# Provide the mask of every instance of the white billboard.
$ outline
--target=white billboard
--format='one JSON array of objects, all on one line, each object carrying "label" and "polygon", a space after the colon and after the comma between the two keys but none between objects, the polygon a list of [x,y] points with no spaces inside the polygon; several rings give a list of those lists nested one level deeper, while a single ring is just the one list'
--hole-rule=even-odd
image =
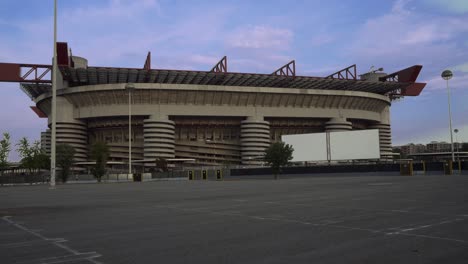
[{"label": "white billboard", "polygon": [[309,161],[327,161],[327,152],[326,133],[312,133],[310,134],[284,135],[282,137],[282,141],[292,146],[294,150],[292,162]]},{"label": "white billboard", "polygon": [[316,133],[307,134],[285,135],[282,136],[282,141],[292,146],[294,150],[292,162],[314,161],[341,160],[376,159],[380,159],[379,133],[378,129],[372,129],[370,130],[360,130],[336,132]]},{"label": "white billboard", "polygon": [[330,152],[331,160],[347,160],[370,159],[379,159],[380,157],[379,133],[378,129],[373,129],[369,130],[361,130],[337,132],[331,132],[329,141],[330,145]]}]

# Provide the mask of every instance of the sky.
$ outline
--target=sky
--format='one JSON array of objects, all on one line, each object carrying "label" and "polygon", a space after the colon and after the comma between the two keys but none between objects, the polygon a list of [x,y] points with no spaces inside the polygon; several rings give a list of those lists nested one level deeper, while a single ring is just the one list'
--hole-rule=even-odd
[{"label": "sky", "polygon": [[[250,1],[236,0],[230,1],[129,0],[58,0],[58,41],[68,42],[74,55],[87,58],[90,66],[143,67],[147,52],[152,52],[152,68],[199,70],[210,70],[224,55],[228,55],[228,71],[270,73],[295,58],[297,75],[325,76],[355,63],[359,74],[368,72],[371,67],[383,67],[385,72],[390,73],[418,64],[424,65],[417,82],[427,82],[427,86],[419,97],[406,97],[392,103],[391,112],[393,146],[409,143],[427,143],[431,141],[450,141],[446,82],[439,76],[444,69],[451,69],[455,75],[451,80],[453,128],[459,130],[455,137],[459,141],[468,141],[468,0],[360,0],[352,1],[332,0]],[[2,0],[0,7],[0,62],[51,64],[53,44],[53,1],[22,0]],[[34,104],[16,83],[0,83],[0,132],[10,132],[14,144],[22,137],[39,140],[41,131],[46,130],[46,120],[38,118],[29,107]],[[10,160],[19,160],[14,150],[10,155]]]}]

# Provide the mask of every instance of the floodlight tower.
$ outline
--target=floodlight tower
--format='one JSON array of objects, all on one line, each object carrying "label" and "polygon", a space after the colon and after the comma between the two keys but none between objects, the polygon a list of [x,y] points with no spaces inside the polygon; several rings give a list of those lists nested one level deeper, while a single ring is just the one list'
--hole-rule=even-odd
[{"label": "floodlight tower", "polygon": [[455,162],[454,148],[453,137],[452,123],[451,106],[451,100],[450,89],[448,84],[449,82],[448,81],[453,77],[453,73],[449,70],[446,70],[442,72],[441,76],[445,81],[446,79],[446,84],[448,95],[448,101],[449,121],[450,136],[451,144],[451,148],[452,162]]}]

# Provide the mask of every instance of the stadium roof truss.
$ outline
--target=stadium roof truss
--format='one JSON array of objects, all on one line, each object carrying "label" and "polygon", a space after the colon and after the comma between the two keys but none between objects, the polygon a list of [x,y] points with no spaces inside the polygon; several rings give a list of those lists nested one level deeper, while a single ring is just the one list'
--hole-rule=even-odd
[{"label": "stadium roof truss", "polygon": [[[64,79],[70,87],[76,86],[121,83],[158,83],[204,85],[267,87],[331,90],[344,90],[368,92],[388,95],[393,99],[405,96],[418,96],[426,84],[415,82],[422,68],[419,64],[382,77],[377,81],[369,81],[357,79],[356,65],[352,65],[325,77],[296,76],[296,62],[293,60],[270,74],[228,72],[226,55],[209,71],[200,71],[157,69],[151,69],[151,53],[148,52],[143,68],[98,67],[74,68],[74,62],[68,51],[67,43],[60,41],[57,45],[57,57],[59,69]],[[9,63],[0,63],[0,82],[21,82],[21,87],[32,99],[51,88],[51,65]]]}]

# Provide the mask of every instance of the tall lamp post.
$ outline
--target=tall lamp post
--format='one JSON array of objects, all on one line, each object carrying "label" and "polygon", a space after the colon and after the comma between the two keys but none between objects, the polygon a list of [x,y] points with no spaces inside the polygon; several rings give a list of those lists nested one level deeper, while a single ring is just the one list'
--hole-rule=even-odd
[{"label": "tall lamp post", "polygon": [[448,83],[449,80],[453,77],[453,73],[449,70],[446,70],[442,72],[441,76],[445,81],[446,79],[446,83],[448,95],[448,100],[449,120],[449,124],[450,134],[451,144],[452,162],[455,162],[454,148],[453,139],[452,121],[451,110],[451,100],[450,89]]},{"label": "tall lamp post", "polygon": [[56,95],[57,87],[57,31],[57,0],[54,0],[54,29],[53,52],[53,58],[52,81],[52,88],[51,125],[51,164],[50,188],[54,190],[56,183],[56,111],[56,103],[57,99]]},{"label": "tall lamp post", "polygon": [[128,143],[129,147],[128,154],[128,171],[129,177],[132,173],[132,146],[131,144],[132,140],[132,133],[131,129],[132,121],[131,123],[132,117],[131,119],[132,113],[132,107],[131,109],[132,103],[132,93],[135,88],[133,83],[127,83],[125,87],[125,88],[128,92],[129,99],[128,103],[129,111],[129,128]]},{"label": "tall lamp post", "polygon": [[458,129],[454,129],[455,135],[455,139],[456,149],[458,162],[460,159],[459,148],[459,144],[457,134],[459,131]]}]

